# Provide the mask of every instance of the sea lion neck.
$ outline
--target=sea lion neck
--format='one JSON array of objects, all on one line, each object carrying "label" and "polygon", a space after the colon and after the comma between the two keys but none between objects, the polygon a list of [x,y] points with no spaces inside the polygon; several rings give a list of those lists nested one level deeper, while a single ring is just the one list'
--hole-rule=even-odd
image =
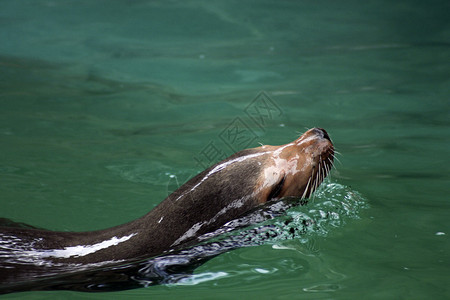
[{"label": "sea lion neck", "polygon": [[[144,217],[147,223],[166,232],[163,243],[172,247],[191,240],[201,235],[219,227],[229,221],[238,218],[258,205],[254,192],[256,184],[255,175],[259,173],[262,167],[261,160],[264,160],[265,153],[251,149],[240,152],[198,174],[174,192],[162,202],[157,207]],[[154,224],[157,219],[159,224]]]}]

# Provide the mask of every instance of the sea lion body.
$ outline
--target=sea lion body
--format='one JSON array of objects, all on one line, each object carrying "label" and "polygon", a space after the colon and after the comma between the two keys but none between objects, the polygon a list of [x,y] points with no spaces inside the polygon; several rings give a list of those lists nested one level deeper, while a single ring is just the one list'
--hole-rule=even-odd
[{"label": "sea lion body", "polygon": [[118,226],[102,230],[87,232],[59,232],[29,228],[13,227],[0,227],[0,282],[5,283],[95,267],[126,262],[158,255],[197,243],[200,236],[213,232],[228,222],[247,214],[266,202],[289,196],[305,198],[309,197],[329,172],[333,162],[334,150],[329,135],[322,129],[314,128],[309,130],[292,143],[280,146],[265,146],[241,151],[198,174],[174,192],[146,215],[134,221]]}]

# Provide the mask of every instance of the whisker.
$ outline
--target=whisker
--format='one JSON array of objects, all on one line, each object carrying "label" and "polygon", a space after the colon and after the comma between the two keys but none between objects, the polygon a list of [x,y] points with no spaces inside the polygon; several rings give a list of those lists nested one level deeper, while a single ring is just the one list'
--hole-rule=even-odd
[{"label": "whisker", "polygon": [[303,194],[301,198],[301,199],[305,199],[306,194],[308,190],[310,182],[311,182],[311,177],[310,177],[307,184]]},{"label": "whisker", "polygon": [[[318,176],[319,174],[317,171],[316,176],[314,183],[314,192],[317,190],[319,184],[319,180]],[[313,196],[313,202],[314,202],[316,194],[314,193]]]},{"label": "whisker", "polygon": [[340,164],[342,165],[342,163],[338,158],[337,156],[333,154],[333,160],[335,160]]},{"label": "whisker", "polygon": [[[315,192],[320,184],[320,161],[319,159],[318,171],[316,172],[315,185],[314,192]],[[316,194],[314,193],[313,198],[315,201],[315,198]]]},{"label": "whisker", "polygon": [[325,166],[326,172],[326,177],[328,177],[330,173],[331,167],[330,169],[330,165],[326,164]]},{"label": "whisker", "polygon": [[326,172],[325,166],[322,166],[322,175],[321,182],[323,182],[327,175]]},{"label": "whisker", "polygon": [[334,159],[338,160],[335,153],[333,148],[328,149],[324,156],[318,156],[319,160],[317,166],[316,173],[312,172],[311,176],[309,178],[306,186],[301,197],[301,199],[312,197],[311,201],[314,202],[316,194],[314,193],[319,187],[322,182],[331,174],[331,170],[334,165]]},{"label": "whisker", "polygon": [[332,155],[331,157],[330,155],[327,159],[327,160],[329,163],[329,164],[333,165]]},{"label": "whisker", "polygon": [[319,174],[319,186],[320,184],[323,180],[324,176],[324,172],[323,167],[324,166],[320,165]]},{"label": "whisker", "polygon": [[342,154],[334,149],[333,148],[333,152],[331,153],[333,160],[335,160],[342,165],[342,164],[338,157],[336,156],[341,155],[342,157]]},{"label": "whisker", "polygon": [[318,172],[317,172],[319,180],[320,180],[321,174],[321,167],[322,159],[320,155],[319,159]]},{"label": "whisker", "polygon": [[315,184],[314,191],[316,191],[318,186],[318,173],[316,173]]},{"label": "whisker", "polygon": [[328,169],[328,172],[331,173],[331,169],[332,169],[334,165],[333,160],[329,157],[328,156],[328,161],[327,165]]},{"label": "whisker", "polygon": [[315,177],[311,177],[312,179],[311,186],[309,192],[309,197],[311,197],[314,191],[315,183]]},{"label": "whisker", "polygon": [[323,170],[322,175],[323,173],[322,180],[321,179],[322,183],[325,179],[326,177],[327,176],[325,167],[323,167]]}]

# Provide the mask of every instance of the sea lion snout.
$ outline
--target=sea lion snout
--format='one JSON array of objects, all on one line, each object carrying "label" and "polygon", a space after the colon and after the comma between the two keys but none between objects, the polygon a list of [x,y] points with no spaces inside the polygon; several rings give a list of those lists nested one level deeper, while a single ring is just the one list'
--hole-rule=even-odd
[{"label": "sea lion snout", "polygon": [[325,129],[316,127],[314,128],[313,128],[304,133],[300,138],[308,137],[313,136],[320,137],[318,138],[329,140],[327,141],[332,142],[330,137]]},{"label": "sea lion snout", "polygon": [[313,128],[312,131],[313,131],[322,138],[324,138],[331,142],[331,140],[326,130],[322,128]]},{"label": "sea lion snout", "polygon": [[328,175],[333,164],[334,154],[334,148],[329,135],[323,128],[312,128],[306,132],[293,142],[285,145],[277,146],[265,146],[261,147],[261,151],[266,151],[268,157],[265,161],[264,167],[257,185],[262,191],[259,203],[264,203],[273,199],[278,199],[284,197],[291,197],[308,198],[324,179]]}]

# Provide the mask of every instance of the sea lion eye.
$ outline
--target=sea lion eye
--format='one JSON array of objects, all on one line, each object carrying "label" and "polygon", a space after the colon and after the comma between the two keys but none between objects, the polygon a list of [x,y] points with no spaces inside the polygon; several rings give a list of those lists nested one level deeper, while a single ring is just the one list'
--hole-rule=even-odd
[{"label": "sea lion eye", "polygon": [[274,198],[278,197],[279,193],[280,194],[284,184],[285,180],[285,176],[284,175],[281,179],[272,190],[269,195],[267,199],[267,201],[269,201]]}]

